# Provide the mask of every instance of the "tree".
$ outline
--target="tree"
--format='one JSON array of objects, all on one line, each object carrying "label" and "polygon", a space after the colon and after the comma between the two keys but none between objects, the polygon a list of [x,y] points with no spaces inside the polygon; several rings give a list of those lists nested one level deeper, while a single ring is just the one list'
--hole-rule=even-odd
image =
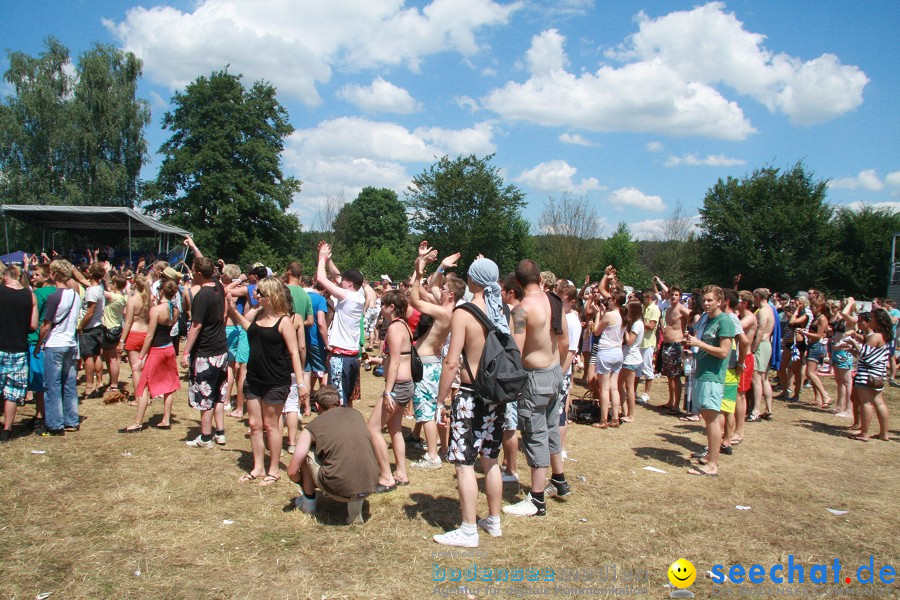
[{"label": "tree", "polygon": [[693,219],[688,215],[682,203],[678,201],[672,211],[663,222],[661,231],[650,240],[639,243],[642,262],[652,275],[660,276],[667,284],[676,284],[686,289],[703,286],[703,279],[699,269],[699,256],[700,250],[694,230]]},{"label": "tree", "polygon": [[253,258],[248,250],[268,248],[276,261],[291,257],[297,246],[300,226],[296,216],[285,212],[301,185],[298,179],[283,176],[280,159],[285,139],[293,130],[286,111],[277,100],[275,88],[264,82],[256,82],[248,91],[241,82],[241,76],[222,71],[198,79],[173,96],[174,111],[165,113],[162,126],[173,134],[159,149],[164,157],[156,182],[153,199],[147,208],[162,217],[194,233],[199,245],[209,254],[230,261],[241,258]]},{"label": "tree", "polygon": [[827,255],[820,267],[825,279],[824,287],[831,292],[868,298],[884,295],[887,287],[891,260],[891,247],[893,234],[900,231],[900,215],[890,210],[865,206],[857,210],[843,207],[837,210],[833,223],[833,234],[831,241],[835,251]]},{"label": "tree", "polygon": [[620,222],[612,236],[604,241],[601,247],[600,254],[601,269],[610,264],[617,269],[617,277],[623,284],[632,286],[636,289],[643,289],[649,286],[651,282],[651,276],[638,258],[638,244],[631,239],[630,227],[624,222]]},{"label": "tree", "polygon": [[538,225],[542,235],[534,239],[541,267],[552,271],[559,276],[577,281],[581,277],[597,266],[597,239],[601,233],[601,221],[593,204],[584,196],[577,198],[565,192],[558,200],[551,196],[545,204]]},{"label": "tree", "polygon": [[515,185],[505,185],[496,168],[490,165],[493,155],[482,158],[472,155],[453,159],[445,156],[414,178],[406,194],[407,203],[411,210],[410,225],[442,253],[461,252],[460,265],[468,265],[480,253],[495,261],[503,272],[512,270],[518,260],[527,255],[529,242],[529,224],[520,213],[525,204],[523,193]]},{"label": "tree", "polygon": [[147,102],[135,97],[142,64],[134,55],[100,44],[81,54],[71,75],[69,50],[52,37],[46,40],[46,50],[35,58],[20,52],[8,52],[10,66],[4,76],[15,92],[0,105],[0,194],[8,203],[133,206],[138,200],[140,170],[146,159],[146,142],[142,133],[151,120]]},{"label": "tree", "polygon": [[368,248],[377,248],[382,246],[397,247],[407,243],[409,228],[405,208],[394,191],[384,188],[365,187],[354,201],[341,207],[334,221],[335,242],[348,250],[358,245],[363,245]]},{"label": "tree", "polygon": [[762,286],[775,290],[794,290],[821,284],[824,274],[818,267],[830,247],[829,240],[831,209],[826,201],[827,180],[815,180],[803,164],[799,162],[784,172],[770,166],[755,170],[750,177],[721,179],[707,191],[700,213],[703,231],[699,241],[701,265],[713,282],[729,285],[735,274],[742,273],[744,286],[751,288]]}]

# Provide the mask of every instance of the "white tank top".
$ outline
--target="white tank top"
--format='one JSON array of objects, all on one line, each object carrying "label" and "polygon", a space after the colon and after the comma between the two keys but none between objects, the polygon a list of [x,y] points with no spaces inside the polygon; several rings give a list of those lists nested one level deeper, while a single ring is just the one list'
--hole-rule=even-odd
[{"label": "white tank top", "polygon": [[598,343],[598,349],[601,350],[613,348],[622,348],[624,336],[624,329],[622,325],[622,317],[618,310],[614,311],[615,322],[608,324],[601,333]]}]

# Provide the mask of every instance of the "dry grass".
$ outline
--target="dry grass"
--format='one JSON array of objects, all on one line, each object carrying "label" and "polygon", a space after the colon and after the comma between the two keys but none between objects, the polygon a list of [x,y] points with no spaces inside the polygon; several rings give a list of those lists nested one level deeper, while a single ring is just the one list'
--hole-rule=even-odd
[{"label": "dry grass", "polygon": [[[434,559],[431,536],[458,525],[459,513],[452,467],[421,473],[411,469],[412,485],[371,499],[366,512],[372,516],[365,526],[343,526],[344,506],[320,499],[318,521],[291,509],[296,488],[285,479],[269,489],[236,482],[250,460],[246,429],[229,418],[227,447],[210,451],[187,449],[182,442],[198,434],[198,414],[188,408],[184,392],[176,398],[176,424],[172,431],[148,430],[135,436],[115,433],[133,419],[133,407],[85,401],[83,431],[60,438],[18,437],[0,449],[4,485],[0,494],[0,528],[3,552],[0,598],[33,598],[40,592],[53,592],[52,598],[428,598],[434,590],[432,567],[469,567],[472,559]],[[645,569],[651,598],[665,598],[666,567],[682,555],[703,571],[715,564],[783,562],[790,553],[805,565],[839,558],[844,565],[860,565],[873,554],[877,563],[899,566],[897,512],[899,442],[873,441],[865,444],[845,439],[840,431],[847,423],[821,411],[777,402],[773,422],[747,425],[748,439],[731,457],[723,457],[718,480],[686,476],[689,454],[705,443],[701,427],[639,407],[637,423],[606,431],[575,425],[570,427],[566,472],[575,492],[567,502],[550,501],[545,519],[503,518],[503,538],[481,537],[479,567],[597,568],[615,564],[620,569]],[[362,409],[367,414],[384,381],[364,372]],[[885,393],[897,421],[900,417],[899,395],[892,388]],[[655,405],[665,403],[665,385],[659,381],[651,393]],[[692,589],[701,597],[709,595],[710,582],[700,578]],[[151,423],[158,422],[162,406],[157,400],[149,411]],[[825,508],[850,510],[846,516],[832,516]],[[506,485],[505,501],[522,497]],[[664,469],[667,475],[644,471],[645,465]],[[520,457],[520,474],[527,481],[524,459]],[[882,597],[899,595],[896,585]],[[479,515],[487,505],[481,495]]]}]

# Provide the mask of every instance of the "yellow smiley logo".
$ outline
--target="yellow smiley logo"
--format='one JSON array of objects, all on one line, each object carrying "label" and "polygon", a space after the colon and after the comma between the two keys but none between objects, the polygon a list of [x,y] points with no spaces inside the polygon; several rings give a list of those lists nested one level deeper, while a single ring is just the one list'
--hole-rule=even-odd
[{"label": "yellow smiley logo", "polygon": [[683,589],[689,587],[694,583],[696,576],[696,570],[693,564],[685,559],[681,558],[670,565],[667,573],[670,583],[675,587]]}]

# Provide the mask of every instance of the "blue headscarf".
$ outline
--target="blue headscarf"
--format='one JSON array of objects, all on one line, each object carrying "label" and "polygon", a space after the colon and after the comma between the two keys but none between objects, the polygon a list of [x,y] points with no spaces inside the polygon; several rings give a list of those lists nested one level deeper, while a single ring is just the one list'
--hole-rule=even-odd
[{"label": "blue headscarf", "polygon": [[483,258],[475,261],[469,267],[468,276],[473,283],[484,288],[484,294],[486,309],[486,314],[491,323],[501,331],[508,334],[509,330],[508,322],[504,315],[501,289],[498,283],[499,275],[498,266],[489,259]]}]

